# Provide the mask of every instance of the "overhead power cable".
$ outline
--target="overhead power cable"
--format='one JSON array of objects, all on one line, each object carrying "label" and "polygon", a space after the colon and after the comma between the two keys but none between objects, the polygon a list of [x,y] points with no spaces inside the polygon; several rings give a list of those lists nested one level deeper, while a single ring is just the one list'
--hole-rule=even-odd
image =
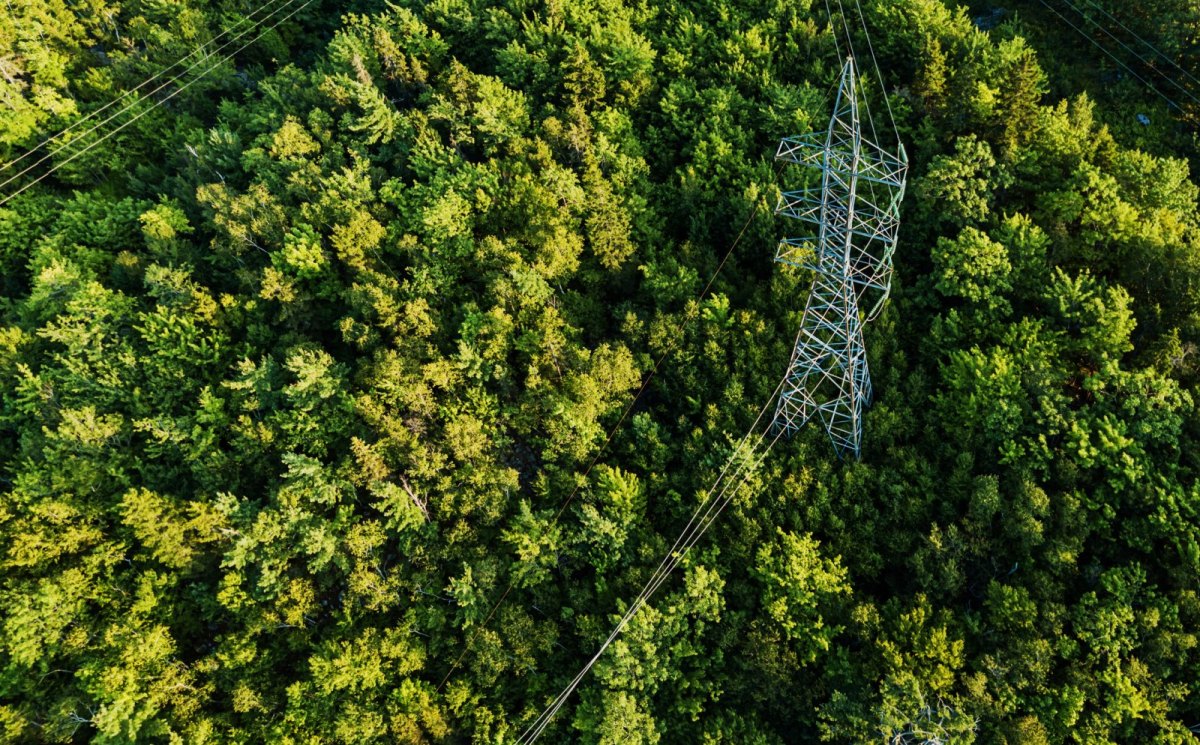
[{"label": "overhead power cable", "polygon": [[1126,44],[1105,27],[1096,21],[1068,0],[1062,0],[1077,13],[1090,23],[1116,42],[1124,49],[1132,54],[1140,61],[1178,89],[1186,96],[1200,105],[1200,99],[1193,95],[1190,90],[1177,81],[1160,70],[1143,57],[1135,50]]},{"label": "overhead power cable", "polygon": [[[683,531],[666,554],[647,585],[649,589],[638,597],[647,598],[656,590],[678,562],[719,514],[719,510],[713,515],[713,508],[724,498],[729,481],[723,481],[731,464],[737,462],[744,446],[758,426],[770,405],[786,382],[782,379],[769,397],[746,434],[742,437],[722,468],[712,487],[707,491],[705,499],[693,514]],[[735,480],[748,461],[748,457],[742,459],[729,480]],[[724,484],[716,502],[710,500],[718,484]],[[747,453],[747,457],[758,446],[765,435],[766,429]]]},{"label": "overhead power cable", "polygon": [[[762,432],[739,461],[743,448],[751,439],[783,385],[782,381],[767,400],[754,422],[725,463],[721,471],[671,549],[666,553],[655,571],[597,651],[570,682],[522,735],[518,742],[524,745],[531,745],[538,739],[584,678],[608,648],[668,578],[758,469],[783,433],[779,432],[756,460],[755,453],[770,429],[770,424],[762,428]],[[730,467],[735,462],[739,462],[733,473],[726,479]],[[753,462],[753,468],[745,468]]]},{"label": "overhead power cable", "polygon": [[835,50],[837,53],[839,61],[844,59],[839,39],[833,18],[833,12],[829,0],[825,0],[825,5],[827,12],[827,16],[829,23],[830,32],[833,38],[835,45]]},{"label": "overhead power cable", "polygon": [[[850,55],[854,59],[858,58],[853,42],[852,35],[846,17],[846,12],[841,0],[836,0],[840,17],[846,36],[846,40]],[[865,96],[864,96],[861,108],[866,111],[868,124],[871,130],[874,141],[878,144],[879,140],[872,113]]]},{"label": "overhead power cable", "polygon": [[[223,32],[191,52],[187,55],[158,72],[98,109],[89,113],[58,132],[47,137],[28,151],[0,166],[0,172],[7,170],[68,133],[105,111],[166,74],[203,50],[204,46],[215,42],[226,35],[243,22],[250,21],[255,14],[280,1],[270,0],[266,4],[257,9],[248,16],[240,20],[231,28]],[[248,29],[216,49],[210,54],[215,54],[250,31],[260,22],[264,21],[280,9],[280,8],[256,22]],[[80,137],[85,136],[104,124],[128,110],[128,106],[83,133]],[[199,60],[174,78],[176,79],[186,74],[203,62]],[[148,93],[152,95],[163,88],[167,83]],[[10,182],[12,178],[0,184],[0,188]],[[289,4],[295,0],[288,0],[285,5]],[[16,175],[21,176],[27,169]],[[43,162],[45,158],[32,165]]]},{"label": "overhead power cable", "polygon": [[1177,103],[1139,75],[1131,68],[1110,52],[1089,34],[1072,22],[1045,0],[1038,1],[1096,47],[1144,85],[1166,101],[1169,105],[1182,112],[1184,110]]},{"label": "overhead power cable", "polygon": [[[634,406],[648,388],[649,384],[665,359],[674,349],[678,342],[678,338],[670,343],[667,349],[657,360],[648,377],[625,410],[620,418],[608,435],[605,441],[592,459],[584,473],[556,513],[551,524],[557,523],[578,492],[582,484],[587,483],[587,477],[611,442]],[[441,691],[467,654],[480,634],[485,630],[497,611],[514,589],[514,585],[511,581],[470,638],[437,687],[437,692]],[[723,258],[699,297],[704,300],[724,265],[746,232],[758,209],[758,203],[756,202],[733,243]],[[833,16],[829,0],[825,1],[836,48],[840,56],[841,48],[834,25]],[[842,8],[841,21],[847,37],[847,44],[851,43],[850,33],[845,18],[845,12]],[[652,588],[657,589],[665,575],[655,581]],[[777,179],[783,163],[774,170],[774,178]],[[897,127],[893,116],[892,117],[893,129]],[[892,113],[890,105],[888,101],[889,117]],[[876,70],[879,75],[879,69],[876,61]],[[681,536],[681,540],[686,540],[686,536]],[[841,0],[837,1],[841,9]]]},{"label": "overhead power cable", "polygon": [[854,0],[867,43],[869,52],[871,56],[877,79],[880,85],[880,89],[898,144],[901,139],[894,113],[891,108],[886,86],[874,51],[870,33],[867,26],[864,13],[859,0]]},{"label": "overhead power cable", "polygon": [[1181,72],[1189,79],[1200,86],[1200,79],[1198,79],[1180,65],[1170,56],[1132,30],[1118,18],[1114,16],[1103,7],[1092,0],[1085,0],[1088,4],[1096,9],[1116,23],[1129,34],[1160,56],[1170,64]]},{"label": "overhead power cable", "polygon": [[[886,85],[874,50],[870,32],[865,19],[865,14],[859,0],[855,0],[856,13],[859,20],[880,88],[880,93],[884,101],[889,121],[893,129],[897,142],[901,141],[898,125],[888,97]],[[847,12],[841,0],[836,0],[839,20],[845,34],[849,56],[857,58],[849,22],[847,20]],[[875,142],[880,142],[872,111],[864,96],[861,108],[865,110],[868,124]],[[842,54],[832,8],[827,0],[825,4],[836,48],[840,58]]]},{"label": "overhead power cable", "polygon": [[[751,446],[747,457],[738,461],[743,449],[750,441],[766,413],[789,380],[791,373],[790,369],[765,404],[747,433],[740,441],[680,535],[607,637],[592,657],[520,737],[518,743],[531,745],[538,739],[596,663],[641,609],[660,588],[748,481],[778,440],[789,428],[781,426],[776,436],[756,460],[758,449],[775,422],[765,427]],[[852,60],[855,54],[853,41],[842,0],[837,0],[839,16],[851,56],[844,69],[851,80],[849,91],[853,91],[854,66]],[[856,5],[881,86],[881,92],[886,96],[886,91],[861,6],[856,0]],[[832,9],[827,0],[826,4],[836,48],[840,51]],[[872,114],[867,108],[867,118],[876,141],[878,137]],[[900,134],[888,101],[888,114],[898,138]],[[852,127],[858,129],[857,108],[852,104],[851,109],[854,113]],[[733,474],[729,476],[729,468],[735,462],[739,463]],[[738,476],[752,463],[754,464],[739,481]]]},{"label": "overhead power cable", "polygon": [[[523,745],[532,745],[546,729],[589,671],[642,607],[678,562],[676,560],[666,572],[658,578],[654,585],[646,590],[647,596],[636,601],[621,619],[597,652],[564,690],[523,735],[518,741]],[[748,474],[729,497],[721,501],[718,510],[723,510],[750,478]],[[763,462],[775,444],[782,436],[784,432],[779,432],[756,462],[756,467]],[[686,555],[693,542],[683,550],[681,555]]]},{"label": "overhead power cable", "polygon": [[[305,0],[301,5],[260,33],[256,37],[216,62],[148,108],[141,111],[131,118],[54,166],[27,184],[0,199],[0,207],[49,176],[59,169],[85,154],[95,147],[107,140],[142,117],[159,107],[203,78],[242,51],[260,39],[267,33],[286,21],[312,3],[315,0]],[[289,0],[290,3],[297,0]]]}]

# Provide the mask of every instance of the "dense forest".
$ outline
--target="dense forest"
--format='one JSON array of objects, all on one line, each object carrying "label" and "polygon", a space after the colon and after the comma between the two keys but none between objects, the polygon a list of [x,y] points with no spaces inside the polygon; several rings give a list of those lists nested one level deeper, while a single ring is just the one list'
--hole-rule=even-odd
[{"label": "dense forest", "polygon": [[862,77],[873,112],[892,111],[911,160],[892,299],[865,333],[876,399],[866,415],[862,459],[838,459],[819,425],[777,444],[719,520],[606,653],[545,733],[545,741],[598,744],[958,743],[1195,743],[1200,735],[1200,218],[1199,214],[1200,6],[1193,0],[1053,0],[959,7],[951,0],[862,0],[861,8],[815,0],[78,0],[6,0],[0,11],[0,331],[0,740],[21,743],[513,743],[595,651],[670,546],[786,369],[811,274],[771,260],[788,225],[772,214],[778,194],[801,176],[773,160],[778,139],[825,128],[847,43],[877,57],[883,78]]}]

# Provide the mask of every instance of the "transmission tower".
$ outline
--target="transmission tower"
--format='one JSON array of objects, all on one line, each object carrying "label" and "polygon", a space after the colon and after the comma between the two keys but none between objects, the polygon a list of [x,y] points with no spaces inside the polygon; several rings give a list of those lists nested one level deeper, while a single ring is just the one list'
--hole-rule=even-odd
[{"label": "transmission tower", "polygon": [[832,119],[826,131],[782,140],[776,158],[808,167],[819,179],[819,185],[782,194],[776,213],[815,225],[815,236],[782,239],[775,260],[813,270],[814,279],[774,418],[774,426],[789,435],[818,415],[839,457],[861,455],[862,413],[873,397],[861,326],[879,314],[890,292],[893,256],[899,229],[899,206],[904,194],[908,162],[902,143],[894,155],[863,137],[856,86],[857,72],[852,55],[843,67]]}]

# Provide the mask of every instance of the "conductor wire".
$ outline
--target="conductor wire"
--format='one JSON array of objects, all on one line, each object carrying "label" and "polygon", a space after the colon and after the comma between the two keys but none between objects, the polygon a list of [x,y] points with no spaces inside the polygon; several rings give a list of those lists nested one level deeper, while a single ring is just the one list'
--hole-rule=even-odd
[{"label": "conductor wire", "polygon": [[[50,143],[60,138],[67,133],[120,102],[142,88],[165,74],[172,69],[178,66],[194,55],[202,51],[205,45],[215,42],[223,36],[231,32],[233,28],[223,31],[223,32],[183,57],[139,84],[133,88],[125,91],[122,95],[94,111],[89,113],[67,127],[54,134],[47,137],[38,144],[20,156],[0,166],[0,171],[6,170],[17,163],[32,155],[40,149]],[[249,29],[212,52],[214,54],[239,38],[254,27],[274,14],[274,12],[256,22]],[[271,5],[279,1],[277,0],[270,0],[266,4],[257,9],[244,19],[241,19],[234,27],[245,21],[250,20],[254,14],[264,10]],[[110,117],[92,128],[80,136],[85,136],[114,117]],[[201,60],[182,72],[180,75],[185,74],[203,62]],[[162,85],[154,91],[151,91],[151,95],[161,89]],[[129,108],[127,107],[116,114],[118,115]],[[5,180],[0,186],[7,184],[9,182]]]},{"label": "conductor wire", "polygon": [[[92,143],[62,163],[57,164],[44,174],[23,188],[9,195],[0,201],[0,205],[52,173],[60,167],[122,129],[145,114],[162,104],[205,76],[222,63],[218,64],[203,71],[196,77],[137,115],[128,121],[119,126],[107,135]],[[288,0],[284,4],[235,37],[229,40],[216,49],[209,53],[172,79],[163,83],[146,95],[151,96],[175,82],[179,81],[182,77],[200,65],[205,64],[215,55],[247,34],[251,32],[262,23],[298,0]],[[0,188],[6,186],[58,154],[61,150],[45,153],[42,157],[0,183]],[[129,111],[139,103],[135,100],[82,133],[79,138],[86,137],[116,118]],[[221,62],[225,62],[263,36],[260,35],[228,56],[222,58]],[[286,20],[312,1],[307,0],[302,6],[288,15],[282,20]],[[9,165],[16,163],[34,151],[30,152],[13,161]],[[268,30],[274,29],[281,21],[271,26]],[[65,130],[55,137],[65,134]],[[46,142],[55,138],[51,137]],[[63,147],[69,147],[69,143]]]},{"label": "conductor wire", "polygon": [[[607,648],[658,589],[702,536],[766,457],[765,451],[753,470],[749,470],[727,498],[729,484],[735,481],[753,459],[752,454],[765,437],[769,427],[765,428],[748,452],[749,458],[743,458],[730,478],[726,478],[730,465],[737,461],[743,447],[751,438],[787,380],[785,375],[760,410],[754,422],[725,463],[721,471],[675,543],[667,553],[599,650],[551,704],[523,735],[519,742],[528,743],[534,742]],[[771,443],[772,447],[782,434],[782,430]],[[722,489],[714,500],[718,485]]]}]

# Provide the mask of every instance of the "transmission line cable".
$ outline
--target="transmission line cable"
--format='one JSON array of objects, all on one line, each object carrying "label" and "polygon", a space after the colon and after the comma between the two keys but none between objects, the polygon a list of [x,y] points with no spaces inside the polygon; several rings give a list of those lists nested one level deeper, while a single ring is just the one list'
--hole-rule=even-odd
[{"label": "transmission line cable", "polygon": [[286,21],[312,3],[315,0],[305,0],[301,5],[263,31],[257,36],[231,53],[222,57],[219,61],[202,71],[198,75],[146,109],[138,113],[130,119],[57,164],[27,184],[0,199],[0,207],[49,176],[59,169],[85,154],[94,148],[183,91],[260,39],[267,33]]},{"label": "transmission line cable", "polygon": [[[753,469],[737,484],[732,493],[728,492],[729,486],[740,470],[732,478],[725,482],[717,499],[706,506],[706,517],[691,533],[663,569],[650,579],[643,591],[631,605],[598,651],[523,736],[520,742],[531,744],[538,738],[601,656],[658,589],[724,509],[739,492],[752,475]],[[755,469],[763,463],[770,450],[782,435],[781,430],[755,463]],[[760,445],[766,433],[765,428],[754,447]],[[743,461],[743,465],[752,461],[752,457]]]},{"label": "transmission line cable", "polygon": [[894,116],[887,93],[887,89],[874,51],[870,33],[865,20],[865,15],[863,11],[859,0],[855,0],[856,7],[868,46],[877,78],[881,87],[881,91],[893,129],[899,144],[901,140],[897,123]]},{"label": "transmission line cable", "polygon": [[1188,78],[1200,86],[1200,79],[1198,79],[1181,66],[1171,57],[1150,42],[1139,35],[1122,22],[1119,18],[1115,17],[1102,6],[1090,0],[1084,0],[1090,5],[1098,10],[1116,23],[1133,37],[1152,50],[1185,75]]},{"label": "transmission line cable", "polygon": [[[604,442],[593,456],[583,474],[559,508],[551,522],[551,526],[556,524],[577,495],[580,489],[608,447],[634,407],[646,391],[665,360],[677,347],[680,337],[676,336],[656,360],[649,374],[608,434]],[[435,692],[440,692],[445,686],[479,636],[515,587],[515,580],[510,582],[479,626],[471,636],[439,684]],[[749,228],[760,207],[760,198],[755,200],[741,228],[697,299],[702,302],[707,296],[724,267]],[[771,186],[775,185],[785,163],[781,162],[772,170]]]},{"label": "transmission line cable", "polygon": [[[679,554],[667,554],[662,565],[648,581],[639,595],[630,605],[599,649],[521,737],[517,742],[529,745],[536,741],[603,654],[646,603],[699,537],[711,525],[710,521],[702,524],[703,532],[698,528],[685,540]],[[726,505],[725,494],[732,479],[724,484],[719,500]],[[749,472],[729,498],[736,495],[737,491],[749,478]],[[708,501],[708,511],[712,510],[716,503]],[[761,445],[761,435],[755,446]]]},{"label": "transmission line cable", "polygon": [[[851,57],[857,60],[858,56],[854,47],[849,26],[846,20],[846,12],[843,6],[842,0],[836,0],[843,27],[845,30],[847,44],[849,48]],[[865,94],[862,97],[862,104],[860,108],[865,110],[867,115],[867,121],[871,130],[872,136],[876,143],[880,142],[876,129],[872,113]],[[887,91],[883,91],[885,95]]]},{"label": "transmission line cable", "polygon": [[1091,24],[1118,43],[1122,47],[1161,76],[1180,90],[1187,97],[1200,104],[1200,99],[1193,95],[1190,90],[1157,68],[1150,62],[1144,58],[1135,50],[1130,47],[1106,28],[1093,19],[1068,0],[1062,0]]},{"label": "transmission line cable", "polygon": [[845,58],[841,51],[841,47],[833,18],[833,12],[829,0],[825,0],[825,5],[829,22],[830,31],[835,44],[835,49],[838,55],[839,62]]},{"label": "transmission line cable", "polygon": [[[763,431],[730,479],[724,483],[716,499],[706,506],[695,525],[688,533],[682,534],[677,541],[678,545],[668,557],[664,556],[663,566],[651,580],[639,602],[643,606],[659,589],[703,536],[712,526],[726,507],[735,499],[741,487],[745,485],[765,460],[766,453],[754,464],[754,468],[745,471],[745,475],[731,493],[728,484],[737,478],[746,464],[750,463],[755,451],[761,444],[770,428],[768,425]],[[782,432],[772,441],[771,448],[775,444]]]},{"label": "transmission line cable", "polygon": [[[677,556],[678,551],[687,551],[694,542],[689,543],[689,534],[710,519],[711,508],[706,509],[705,505],[710,503],[712,494],[718,484],[721,484],[731,464],[737,461],[743,447],[760,423],[766,411],[779,393],[786,381],[786,376],[768,398],[766,403],[747,432],[740,440],[721,470],[713,486],[707,491],[705,499],[693,514],[680,536],[668,551],[649,581],[653,583],[655,577],[671,571],[669,567],[671,558]],[[743,460],[730,478],[735,480],[747,461]],[[751,449],[750,452],[761,443],[762,435],[759,440]],[[719,499],[724,496],[726,490],[722,489]],[[650,593],[657,589],[659,582]]]},{"label": "transmission line cable", "polygon": [[[750,479],[783,434],[782,429],[755,461],[754,454],[771,427],[766,426],[730,478],[725,478],[729,465],[735,461],[741,449],[754,433],[787,378],[785,378],[768,399],[751,427],[727,461],[721,472],[676,543],[667,553],[657,569],[598,650],[582,669],[520,738],[518,742],[530,745],[539,737],[582,680],[611,644],[666,580]],[[751,461],[755,464],[730,491],[729,487]],[[721,492],[713,498],[719,484]]]},{"label": "transmission line cable", "polygon": [[[23,154],[0,166],[0,171],[6,170],[35,153],[40,149],[105,111],[178,66],[196,54],[203,51],[204,46],[215,42],[242,23],[248,21],[257,13],[280,1],[270,0],[245,18],[238,21],[234,26],[209,40],[182,58],[148,78],[133,88],[125,91],[122,95],[83,117],[55,134],[49,136]],[[282,8],[278,8],[256,22],[248,29],[213,51],[213,55],[243,36]],[[104,124],[128,110],[129,106],[116,113],[79,136],[85,136]],[[195,63],[174,78],[176,80],[203,62],[202,60]],[[160,86],[148,95],[152,95],[165,86]],[[9,183],[10,179],[0,184],[0,188]],[[287,0],[284,5],[289,4],[295,0]],[[44,161],[44,158],[34,165]],[[22,171],[18,176],[27,171]]]},{"label": "transmission line cable", "polygon": [[[659,357],[653,366],[649,375],[625,409],[578,481],[551,521],[551,525],[556,524],[573,500],[595,466],[638,401],[648,388],[664,361],[674,350],[679,342],[678,336]],[[515,587],[511,580],[481,623],[470,637],[437,687],[436,692],[440,692],[448,682],[478,638]],[[733,252],[744,236],[758,211],[760,203],[756,200],[733,242],[729,247],[698,297],[702,301],[707,295]],[[772,185],[776,184],[785,163],[781,162],[772,171]],[[835,31],[834,40],[840,54],[840,48]],[[831,31],[833,21],[830,13]]]},{"label": "transmission line cable", "polygon": [[1176,109],[1182,112],[1183,110],[1179,105],[1143,78],[1083,30],[1073,23],[1045,0],[1038,1],[1057,16],[1119,65]]},{"label": "transmission line cable", "polygon": [[[752,453],[761,443],[769,426],[762,434],[739,464],[733,475],[726,479],[729,466],[736,461],[743,447],[757,428],[764,414],[786,382],[786,376],[770,396],[754,422],[727,460],[719,475],[676,542],[666,554],[638,597],[633,601],[622,620],[601,649],[535,723],[526,734],[534,733],[533,740],[538,735],[608,646],[630,620],[661,585],[690,549],[696,543],[736,493],[726,498],[729,484],[737,480],[738,475],[752,459]],[[718,484],[722,485],[721,491],[714,502],[712,495]],[[738,489],[749,478],[751,471],[739,484]]]}]

